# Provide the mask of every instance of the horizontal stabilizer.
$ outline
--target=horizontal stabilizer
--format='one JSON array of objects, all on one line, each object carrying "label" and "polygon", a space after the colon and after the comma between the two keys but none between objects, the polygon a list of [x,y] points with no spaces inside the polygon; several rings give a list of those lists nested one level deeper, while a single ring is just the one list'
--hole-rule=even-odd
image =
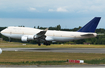
[{"label": "horizontal stabilizer", "polygon": [[102,17],[96,17],[93,19],[88,23],[80,29],[79,28],[78,32],[95,32],[97,26],[101,18]]},{"label": "horizontal stabilizer", "polygon": [[104,35],[104,33],[99,33],[96,35]]},{"label": "horizontal stabilizer", "polygon": [[83,36],[94,36],[94,34],[86,34],[84,35],[80,35]]}]

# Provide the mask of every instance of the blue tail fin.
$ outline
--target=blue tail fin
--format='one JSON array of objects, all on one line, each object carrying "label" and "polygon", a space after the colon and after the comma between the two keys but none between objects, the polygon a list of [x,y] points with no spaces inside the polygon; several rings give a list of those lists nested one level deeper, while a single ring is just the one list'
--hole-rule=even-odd
[{"label": "blue tail fin", "polygon": [[102,17],[96,17],[93,19],[88,23],[80,29],[79,28],[78,32],[95,32],[97,26],[101,18]]}]

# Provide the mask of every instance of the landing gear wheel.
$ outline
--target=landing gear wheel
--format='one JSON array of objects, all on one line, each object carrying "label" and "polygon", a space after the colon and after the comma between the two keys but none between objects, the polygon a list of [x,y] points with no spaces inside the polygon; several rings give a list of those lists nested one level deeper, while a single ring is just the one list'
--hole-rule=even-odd
[{"label": "landing gear wheel", "polygon": [[47,46],[51,44],[47,42],[43,44]]},{"label": "landing gear wheel", "polygon": [[38,46],[41,46],[40,42],[39,44],[38,42]]}]

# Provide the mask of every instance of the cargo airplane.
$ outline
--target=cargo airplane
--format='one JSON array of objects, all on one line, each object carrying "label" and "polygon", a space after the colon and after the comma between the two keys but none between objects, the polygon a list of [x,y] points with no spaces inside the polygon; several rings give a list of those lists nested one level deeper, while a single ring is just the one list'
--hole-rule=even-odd
[{"label": "cargo airplane", "polygon": [[62,31],[50,30],[46,29],[44,30],[32,28],[26,27],[8,27],[5,29],[1,31],[1,34],[9,38],[21,39],[21,41],[26,42],[32,40],[36,40],[37,41],[39,46],[40,46],[42,41],[43,41],[45,45],[50,45],[50,43],[48,42],[55,41],[63,41],[61,42],[68,41],[77,40],[81,39],[92,38],[97,36],[97,33],[95,33],[96,28],[101,18],[102,17],[96,17],[94,18],[84,26],[80,29],[79,30],[74,32],[72,31],[73,32],[69,31]]}]

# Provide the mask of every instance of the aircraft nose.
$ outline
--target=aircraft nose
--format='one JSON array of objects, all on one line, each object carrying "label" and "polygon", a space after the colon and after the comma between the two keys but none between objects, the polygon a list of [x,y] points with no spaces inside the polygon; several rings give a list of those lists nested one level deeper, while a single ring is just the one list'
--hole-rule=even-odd
[{"label": "aircraft nose", "polygon": [[3,29],[0,33],[2,34],[3,33]]},{"label": "aircraft nose", "polygon": [[3,35],[4,31],[3,29],[0,33]]}]

